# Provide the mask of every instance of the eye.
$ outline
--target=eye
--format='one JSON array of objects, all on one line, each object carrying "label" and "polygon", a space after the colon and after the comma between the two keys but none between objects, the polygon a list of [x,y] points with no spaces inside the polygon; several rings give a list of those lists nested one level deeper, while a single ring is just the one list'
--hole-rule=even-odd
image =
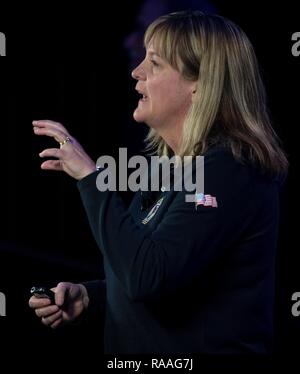
[{"label": "eye", "polygon": [[159,66],[159,65],[155,60],[151,59],[150,61],[153,66]]}]

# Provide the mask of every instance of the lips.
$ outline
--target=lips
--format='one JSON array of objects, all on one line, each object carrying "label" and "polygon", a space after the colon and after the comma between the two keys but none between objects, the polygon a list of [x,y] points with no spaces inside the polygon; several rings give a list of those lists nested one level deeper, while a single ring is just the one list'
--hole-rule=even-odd
[{"label": "lips", "polygon": [[141,97],[139,101],[142,101],[143,102],[147,100],[148,98],[148,96],[143,91],[136,88],[137,91]]}]

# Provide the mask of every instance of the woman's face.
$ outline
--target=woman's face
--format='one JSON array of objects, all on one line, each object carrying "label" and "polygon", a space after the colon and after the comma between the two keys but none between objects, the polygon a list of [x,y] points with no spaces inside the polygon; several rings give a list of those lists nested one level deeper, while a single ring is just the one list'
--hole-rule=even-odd
[{"label": "woman's face", "polygon": [[138,81],[136,85],[136,90],[142,95],[134,112],[133,117],[138,122],[143,122],[158,130],[164,128],[178,126],[182,125],[185,117],[190,107],[192,100],[192,94],[196,87],[196,83],[188,80],[184,79],[180,73],[158,55],[151,44],[146,51],[146,56],[139,66],[134,69],[131,76]]}]

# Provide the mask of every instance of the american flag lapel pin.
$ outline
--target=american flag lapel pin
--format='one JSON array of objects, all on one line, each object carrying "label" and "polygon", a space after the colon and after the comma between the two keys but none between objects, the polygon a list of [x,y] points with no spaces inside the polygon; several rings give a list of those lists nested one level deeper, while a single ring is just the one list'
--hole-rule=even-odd
[{"label": "american flag lapel pin", "polygon": [[208,194],[199,193],[195,193],[195,207],[196,211],[199,205],[208,206],[212,207],[217,208],[218,206],[217,202],[216,197],[212,196]]}]

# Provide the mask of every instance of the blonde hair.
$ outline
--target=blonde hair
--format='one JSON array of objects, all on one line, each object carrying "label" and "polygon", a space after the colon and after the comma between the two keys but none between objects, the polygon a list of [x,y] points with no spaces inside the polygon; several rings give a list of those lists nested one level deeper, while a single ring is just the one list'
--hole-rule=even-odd
[{"label": "blonde hair", "polygon": [[[226,143],[231,149],[234,156],[242,161],[245,154],[252,161],[259,164],[263,170],[276,174],[287,174],[288,162],[270,122],[266,102],[265,88],[261,78],[255,53],[249,39],[241,29],[231,21],[216,15],[206,15],[199,11],[184,11],[161,16],[150,25],[146,31],[144,41],[146,47],[152,42],[158,54],[177,70],[188,80],[197,81],[197,91],[189,112],[184,123],[179,156],[204,154],[211,145],[220,142]],[[146,139],[150,147],[156,149],[159,155],[170,155],[170,148],[154,129],[151,129]]]}]

